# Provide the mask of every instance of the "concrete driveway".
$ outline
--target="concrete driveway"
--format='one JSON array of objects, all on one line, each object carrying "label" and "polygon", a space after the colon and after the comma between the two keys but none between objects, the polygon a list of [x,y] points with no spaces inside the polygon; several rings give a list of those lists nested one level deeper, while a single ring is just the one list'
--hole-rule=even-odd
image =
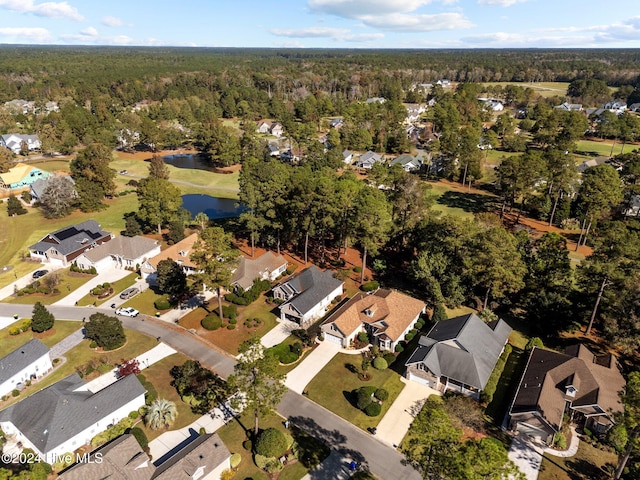
[{"label": "concrete driveway", "polygon": [[[113,267],[112,267],[97,275],[75,290],[60,300],[54,303],[54,305],[63,306],[73,306],[78,301],[88,294],[93,288],[106,282],[112,283],[123,278],[131,273],[130,271]],[[64,288],[63,284],[60,288]]]},{"label": "concrete driveway", "polygon": [[331,343],[324,340],[294,369],[287,374],[285,385],[290,389],[297,393],[302,394],[305,388],[308,384],[341,349],[340,345]]},{"label": "concrete driveway", "polygon": [[534,444],[528,435],[518,434],[512,441],[508,454],[508,458],[514,462],[521,472],[525,475],[527,480],[537,480],[539,470],[543,455],[542,449]]},{"label": "concrete driveway", "polygon": [[279,344],[292,334],[290,332],[301,327],[298,324],[294,322],[286,320],[279,320],[276,326],[264,335],[261,339],[261,343],[265,348],[269,348]]},{"label": "concrete driveway", "polygon": [[33,263],[33,271],[16,280],[10,284],[0,289],[0,299],[4,299],[10,296],[14,293],[16,286],[18,290],[25,287],[34,282],[32,275],[37,270],[46,270],[50,272],[62,268],[61,266],[52,264],[45,264]]},{"label": "concrete driveway", "polygon": [[378,425],[376,436],[379,440],[388,444],[395,448],[399,446],[415,417],[419,412],[425,400],[431,395],[442,395],[438,391],[424,385],[401,378],[401,380],[405,385],[401,392]]}]

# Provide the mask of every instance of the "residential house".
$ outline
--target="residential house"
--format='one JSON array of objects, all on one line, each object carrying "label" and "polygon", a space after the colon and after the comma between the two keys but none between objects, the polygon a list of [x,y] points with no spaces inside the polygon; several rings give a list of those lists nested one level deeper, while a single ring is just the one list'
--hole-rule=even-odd
[{"label": "residential house", "polygon": [[553,107],[555,109],[567,111],[581,111],[584,109],[583,108],[582,104],[574,104],[566,102],[562,103]]},{"label": "residential house", "polygon": [[377,346],[381,349],[394,351],[396,346],[415,325],[421,314],[425,313],[426,303],[395,290],[379,289],[372,294],[358,293],[333,313],[321,326],[325,341],[339,344],[346,349],[355,339],[360,332],[366,332],[372,344]]},{"label": "residential house", "polygon": [[488,110],[495,112],[499,112],[504,110],[504,106],[500,100],[491,98],[479,98],[478,100],[482,102],[483,102],[485,109]]},{"label": "residential house", "polygon": [[436,82],[437,85],[441,85],[443,87],[447,87],[451,86],[451,84],[450,80],[446,79],[441,79]]},{"label": "residential house", "polygon": [[48,262],[64,266],[68,265],[72,262],[85,251],[106,242],[110,241],[113,237],[111,233],[102,230],[99,224],[93,220],[88,220],[79,224],[65,227],[47,235],[38,242],[30,246],[29,250],[31,257],[39,260],[43,262]]},{"label": "residential house", "polygon": [[628,108],[629,111],[634,112],[640,112],[640,103],[633,103],[635,104],[631,104]]},{"label": "residential house", "polygon": [[344,150],[342,153],[343,158],[343,162],[346,164],[351,164],[353,160],[353,153],[348,150]]},{"label": "residential house", "polygon": [[39,179],[45,179],[51,175],[49,172],[43,171],[36,167],[22,163],[17,163],[5,173],[0,173],[0,187],[8,189],[22,189],[30,187],[35,182]]},{"label": "residential house", "polygon": [[615,415],[624,411],[618,394],[625,388],[625,381],[620,371],[616,358],[610,354],[596,356],[584,345],[574,345],[567,348],[564,353],[533,347],[514,399],[509,411],[509,425],[512,429],[540,439],[550,445],[556,432],[561,430],[565,415],[569,415],[574,422],[583,423],[585,427],[596,433],[604,433],[613,425]]},{"label": "residential house", "polygon": [[284,133],[284,129],[282,125],[282,124],[276,122],[272,124],[270,131],[271,135],[273,135],[277,137],[281,137]]},{"label": "residential house", "polygon": [[0,397],[7,395],[15,389],[20,390],[27,381],[38,379],[47,373],[53,368],[49,353],[49,348],[37,339],[33,339],[19,347],[0,359]]},{"label": "residential house", "polygon": [[267,120],[263,120],[257,123],[257,132],[264,134],[269,134],[273,135],[277,137],[281,137],[284,132],[283,126],[278,122],[272,122]]},{"label": "residential house", "polygon": [[469,314],[436,323],[427,335],[421,337],[418,346],[406,363],[406,378],[421,383],[444,392],[450,390],[459,392],[477,399],[484,388],[503,350],[512,329],[502,319],[486,324],[476,314]]},{"label": "residential house", "polygon": [[344,282],[335,278],[332,271],[323,271],[312,265],[293,278],[273,288],[272,292],[275,299],[283,301],[280,307],[280,316],[282,320],[288,320],[298,323],[301,327],[306,328],[314,321],[323,316],[327,308],[333,300],[342,295]]},{"label": "residential house", "polygon": [[142,278],[152,285],[156,284],[157,268],[160,261],[169,259],[173,260],[181,266],[186,275],[196,274],[199,270],[198,267],[191,261],[190,256],[193,251],[194,245],[198,239],[198,233],[193,233],[179,242],[169,247],[152,257],[141,263],[140,269]]},{"label": "residential house", "polygon": [[250,258],[242,257],[238,268],[234,271],[231,284],[236,285],[244,290],[248,290],[253,284],[255,279],[274,281],[281,275],[285,273],[288,263],[284,257],[269,251],[256,258]]},{"label": "residential house", "polygon": [[281,154],[279,145],[278,144],[273,142],[269,142],[267,145],[268,153],[269,151],[269,156],[273,157],[277,157]]},{"label": "residential house", "polygon": [[407,115],[405,119],[405,122],[413,123],[418,121],[423,113],[426,111],[426,105],[418,104],[405,104],[405,108],[407,109]]},{"label": "residential house", "polygon": [[4,108],[12,114],[22,114],[26,115],[35,112],[35,101],[28,101],[21,99],[14,99],[4,103]]},{"label": "residential house", "polygon": [[411,155],[405,154],[399,156],[394,159],[389,163],[389,167],[393,167],[395,165],[400,165],[406,172],[410,172],[420,170],[422,163],[420,159]]},{"label": "residential house", "polygon": [[329,124],[330,128],[341,129],[344,124],[344,119],[340,117],[336,118],[334,118],[330,120]]},{"label": "residential house", "polygon": [[600,156],[593,159],[584,161],[577,167],[577,169],[579,173],[583,173],[586,169],[607,163],[610,157]]},{"label": "residential house", "polygon": [[77,198],[77,193],[75,189],[75,183],[73,179],[70,175],[66,175],[56,175],[48,176],[44,178],[38,178],[35,182],[31,184],[30,192],[33,200],[40,201],[44,193],[50,184],[50,179],[60,177],[68,181],[73,187],[73,196]]},{"label": "residential house", "polygon": [[223,471],[231,468],[230,463],[231,454],[219,436],[215,434],[202,434],[176,452],[170,457],[156,466],[157,460],[153,464],[147,453],[141,447],[132,434],[124,434],[91,453],[88,461],[79,462],[61,473],[58,477],[61,480],[172,480],[184,479],[219,480]]},{"label": "residential house", "polygon": [[113,267],[120,268],[136,269],[150,258],[160,254],[161,248],[157,240],[150,239],[142,236],[135,236],[131,237],[123,236],[118,236],[109,241],[87,250],[77,257],[75,261],[78,267],[87,270],[95,268],[98,273]]},{"label": "residential house", "polygon": [[10,150],[15,154],[19,154],[26,146],[26,150],[30,152],[34,150],[39,150],[41,147],[41,141],[37,135],[15,134],[7,134],[0,136],[0,146],[4,147]]},{"label": "residential house", "polygon": [[89,391],[86,382],[75,373],[7,408],[0,412],[0,427],[11,442],[34,451],[49,463],[53,463],[58,457],[89,443],[94,436],[127,417],[130,412],[136,411],[145,404],[145,389],[135,375],[126,376],[96,392]]},{"label": "residential house", "polygon": [[625,102],[615,101],[611,101],[604,104],[603,108],[619,115],[623,113],[627,110],[627,105]]},{"label": "residential house", "polygon": [[356,167],[366,169],[371,169],[375,163],[384,161],[381,155],[371,151],[369,151],[359,156],[355,164]]},{"label": "residential house", "polygon": [[627,203],[627,207],[623,209],[623,215],[630,217],[640,217],[640,195],[634,194],[629,199],[626,203]]},{"label": "residential house", "polygon": [[372,98],[367,98],[365,102],[367,104],[377,103],[382,104],[386,102],[387,101],[385,98],[381,97],[370,97]]}]

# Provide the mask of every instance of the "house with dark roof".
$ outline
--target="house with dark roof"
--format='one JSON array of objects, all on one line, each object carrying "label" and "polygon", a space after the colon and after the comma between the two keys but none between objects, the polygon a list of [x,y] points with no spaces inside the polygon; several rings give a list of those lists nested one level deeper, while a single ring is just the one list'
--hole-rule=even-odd
[{"label": "house with dark roof", "polygon": [[69,182],[72,186],[73,190],[73,197],[77,199],[77,193],[75,189],[75,183],[73,179],[70,175],[56,175],[43,178],[38,178],[35,182],[31,184],[30,188],[30,193],[34,201],[40,201],[43,195],[46,190],[50,185],[50,180],[59,177],[64,179]]},{"label": "house with dark roof", "polygon": [[61,455],[73,451],[90,442],[93,437],[126,417],[131,411],[136,411],[145,404],[145,389],[135,375],[126,376],[98,391],[92,393],[88,388],[86,382],[77,374],[73,374],[11,406],[0,412],[0,427],[9,439],[21,444],[25,448],[31,448],[50,463]]},{"label": "house with dark roof", "polygon": [[252,258],[241,257],[239,265],[233,274],[231,284],[236,285],[244,290],[248,290],[253,284],[256,279],[263,280],[274,281],[286,271],[288,263],[282,255],[278,255],[269,251],[254,259]]},{"label": "house with dark roof", "polygon": [[512,330],[502,319],[486,324],[476,315],[472,313],[436,323],[428,333],[420,338],[418,346],[406,363],[406,378],[444,392],[448,390],[459,392],[477,399],[484,388],[506,344]]},{"label": "house with dark roof", "polygon": [[20,389],[26,381],[38,379],[47,373],[53,368],[49,353],[49,348],[37,339],[33,339],[14,350],[0,359],[0,397],[7,395],[15,389]]},{"label": "house with dark roof", "polygon": [[158,254],[148,259],[142,263],[140,269],[142,277],[151,285],[156,285],[157,270],[158,264],[163,260],[171,259],[180,265],[186,275],[196,274],[199,270],[198,267],[192,262],[190,256],[193,251],[194,245],[198,239],[198,233],[193,233],[179,242],[163,250]]},{"label": "house with dark roof", "polygon": [[281,319],[295,322],[304,328],[308,327],[311,323],[324,315],[326,310],[334,299],[342,295],[344,282],[335,278],[332,271],[323,271],[315,266],[311,266],[296,276],[272,289],[274,298],[283,302],[280,307],[280,313]]},{"label": "house with dark roof", "polygon": [[619,395],[625,386],[625,381],[621,373],[616,358],[611,354],[596,356],[585,345],[574,345],[567,348],[564,353],[533,347],[514,399],[509,410],[509,425],[511,430],[517,431],[551,444],[555,434],[561,429],[565,414],[569,415],[573,422],[580,423],[594,432],[603,433],[613,426],[615,414],[624,411]]},{"label": "house with dark roof", "polygon": [[321,326],[325,341],[339,344],[346,349],[360,332],[366,332],[372,344],[384,350],[394,351],[398,342],[404,339],[406,334],[413,329],[420,316],[425,311],[426,303],[395,290],[379,289],[372,294],[358,293],[334,312]]},{"label": "house with dark roof", "polygon": [[420,170],[422,163],[421,159],[408,154],[404,154],[399,156],[394,159],[389,163],[389,167],[392,167],[396,165],[400,165],[406,172],[410,172]]},{"label": "house with dark roof", "polygon": [[140,446],[134,436],[130,434],[123,435],[91,453],[88,461],[81,462],[70,467],[59,475],[60,480],[172,480],[186,479],[218,480],[224,470],[230,469],[230,453],[218,434],[201,434],[166,460],[158,459],[154,463]]},{"label": "house with dark roof", "polygon": [[118,236],[109,241],[87,250],[77,257],[75,261],[78,267],[87,270],[95,268],[98,273],[112,267],[135,269],[141,265],[148,259],[153,257],[159,254],[161,250],[160,244],[155,240],[140,236],[126,237],[128,236]]},{"label": "house with dark roof", "polygon": [[51,233],[47,235],[38,242],[29,247],[29,251],[32,258],[36,258],[43,262],[49,262],[64,266],[68,265],[86,250],[94,248],[103,243],[110,241],[113,237],[111,233],[102,230],[99,224],[93,220],[88,220],[79,224],[66,227]]}]

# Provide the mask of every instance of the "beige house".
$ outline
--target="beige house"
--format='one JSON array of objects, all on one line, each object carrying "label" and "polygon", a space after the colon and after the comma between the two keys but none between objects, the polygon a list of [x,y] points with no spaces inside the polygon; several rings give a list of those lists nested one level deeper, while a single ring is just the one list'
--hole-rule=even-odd
[{"label": "beige house", "polygon": [[191,261],[190,256],[193,250],[194,245],[198,239],[198,233],[193,233],[179,242],[167,248],[156,255],[149,258],[141,264],[141,272],[142,278],[152,285],[156,283],[157,266],[161,261],[170,259],[179,264],[187,275],[193,274],[198,272],[197,266]]},{"label": "beige house", "polygon": [[238,268],[234,271],[231,284],[236,285],[244,290],[248,290],[256,279],[274,281],[286,271],[288,263],[284,257],[269,251],[255,259],[251,258],[242,257]]},{"label": "beige house", "polygon": [[323,324],[321,328],[326,341],[339,344],[346,349],[360,332],[366,332],[372,344],[376,345],[385,350],[394,350],[399,341],[403,340],[406,334],[413,329],[421,314],[425,312],[426,304],[419,300],[394,290],[380,289],[371,294],[358,293],[331,315]]},{"label": "beige house", "polygon": [[128,237],[124,236],[120,236],[93,248],[87,250],[77,257],[75,261],[78,267],[87,270],[94,268],[99,272],[112,267],[135,269],[139,267],[148,259],[160,253],[160,244],[155,240],[140,236]]}]

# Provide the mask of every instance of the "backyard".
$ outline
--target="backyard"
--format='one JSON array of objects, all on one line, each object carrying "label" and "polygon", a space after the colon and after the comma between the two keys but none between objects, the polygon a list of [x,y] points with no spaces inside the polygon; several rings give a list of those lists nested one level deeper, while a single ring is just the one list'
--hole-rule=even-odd
[{"label": "backyard", "polygon": [[[385,414],[404,387],[399,374],[390,369],[378,370],[372,367],[367,370],[371,378],[367,381],[359,380],[358,375],[362,359],[360,355],[354,355],[338,353],[314,378],[307,387],[308,397],[312,400],[362,429],[367,429],[376,426]],[[378,416],[370,417],[353,405],[352,391],[363,386],[373,386],[387,390],[389,395],[388,399],[383,402],[381,412]]]},{"label": "backyard", "polygon": [[576,456],[566,458],[551,456],[547,454],[543,457],[542,463],[539,471],[538,480],[603,480],[611,478],[610,474],[602,469],[607,464],[617,465],[617,456],[613,453],[608,451],[604,451],[581,440]]}]

